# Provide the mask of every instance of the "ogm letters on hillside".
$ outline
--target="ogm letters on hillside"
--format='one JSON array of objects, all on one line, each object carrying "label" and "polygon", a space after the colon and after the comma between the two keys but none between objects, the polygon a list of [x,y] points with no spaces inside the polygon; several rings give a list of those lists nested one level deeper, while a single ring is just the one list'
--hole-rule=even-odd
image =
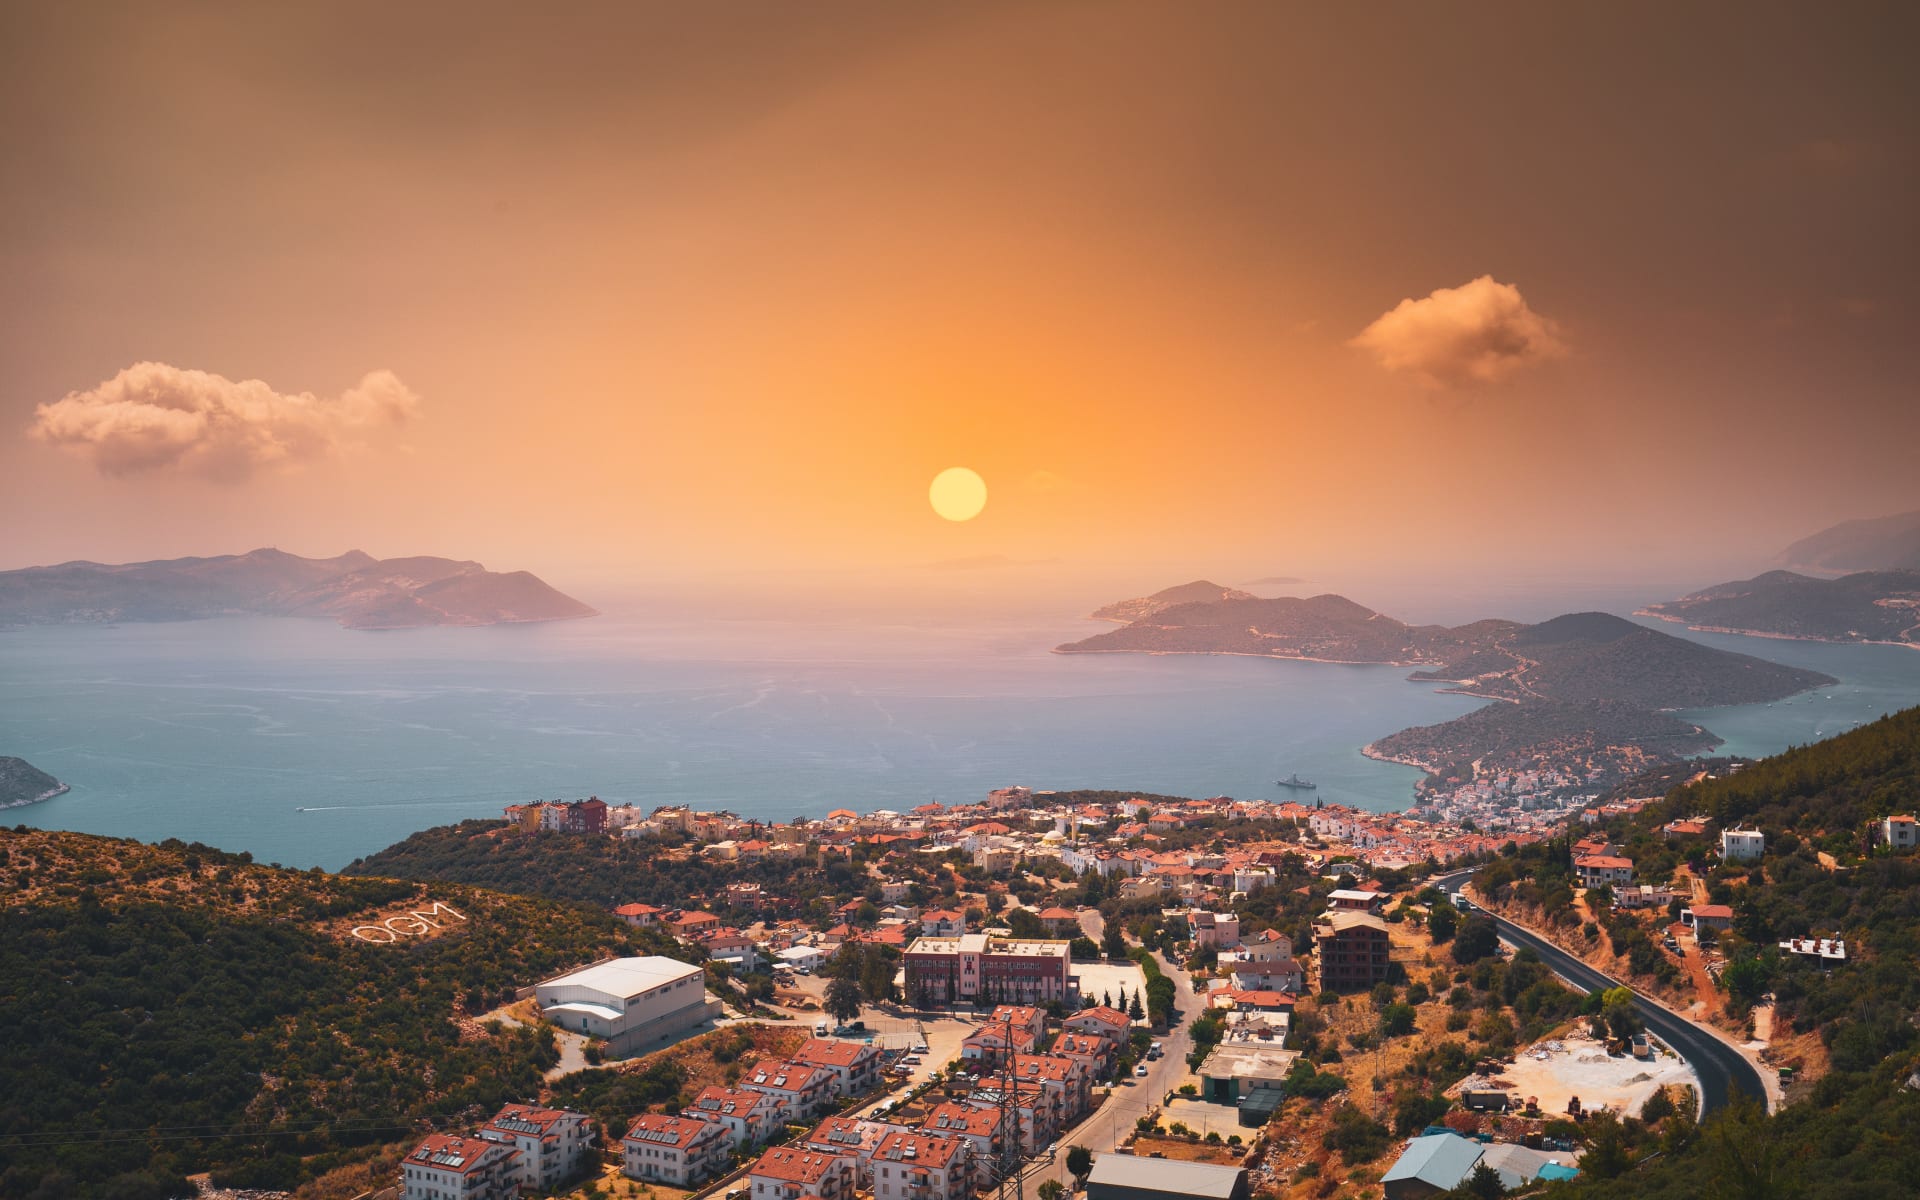
[{"label": "ogm letters on hillside", "polygon": [[424,906],[376,919],[369,923],[352,926],[347,932],[357,940],[378,944],[385,944],[411,939],[439,936],[451,925],[467,923],[468,917],[441,901],[434,900]]}]

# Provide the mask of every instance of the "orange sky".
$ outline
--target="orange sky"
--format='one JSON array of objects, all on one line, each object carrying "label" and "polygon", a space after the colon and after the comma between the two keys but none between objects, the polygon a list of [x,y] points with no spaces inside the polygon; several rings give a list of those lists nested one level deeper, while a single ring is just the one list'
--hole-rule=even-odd
[{"label": "orange sky", "polygon": [[[303,553],[442,553],[568,576],[665,577],[749,568],[891,569],[973,558],[1169,577],[1561,567],[1719,574],[1834,520],[1920,507],[1915,300],[1916,20],[1912,6],[1613,6],[1575,14],[1564,6],[1031,5],[619,6],[558,16],[522,6],[10,6],[0,9],[0,272],[1,567],[281,547]],[[273,421],[251,408],[211,447],[135,440],[100,384],[149,360],[296,396]],[[954,526],[928,510],[926,481],[952,464],[978,469],[992,494],[980,519]],[[390,371],[410,402],[348,418],[333,398]],[[55,436],[39,412],[75,393]],[[1354,341],[1405,300],[1404,320]]]}]

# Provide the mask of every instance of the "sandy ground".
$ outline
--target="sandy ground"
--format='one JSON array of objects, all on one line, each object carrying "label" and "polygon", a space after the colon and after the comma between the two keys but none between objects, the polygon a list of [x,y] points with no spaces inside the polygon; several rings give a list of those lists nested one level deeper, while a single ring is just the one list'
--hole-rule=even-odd
[{"label": "sandy ground", "polygon": [[1235,1107],[1199,1101],[1177,1096],[1163,1108],[1162,1126],[1170,1126],[1176,1122],[1183,1123],[1203,1137],[1209,1132],[1218,1132],[1223,1140],[1236,1135],[1247,1141],[1260,1132],[1258,1127],[1250,1128],[1242,1127],[1238,1122],[1239,1110]]},{"label": "sandy ground", "polygon": [[1105,992],[1117,996],[1122,987],[1130,1000],[1136,993],[1143,993],[1145,984],[1144,974],[1138,964],[1128,961],[1117,963],[1078,962],[1073,964],[1072,973],[1078,977],[1080,990],[1083,994],[1091,994],[1098,1003]]},{"label": "sandy ground", "polygon": [[1650,1061],[1608,1056],[1602,1043],[1576,1036],[1534,1045],[1519,1053],[1513,1066],[1505,1068],[1497,1078],[1512,1085],[1517,1097],[1537,1096],[1543,1113],[1564,1114],[1570,1099],[1577,1096],[1585,1109],[1603,1105],[1631,1115],[1662,1085],[1683,1084],[1698,1088],[1697,1077],[1691,1068],[1671,1053],[1658,1054]]}]

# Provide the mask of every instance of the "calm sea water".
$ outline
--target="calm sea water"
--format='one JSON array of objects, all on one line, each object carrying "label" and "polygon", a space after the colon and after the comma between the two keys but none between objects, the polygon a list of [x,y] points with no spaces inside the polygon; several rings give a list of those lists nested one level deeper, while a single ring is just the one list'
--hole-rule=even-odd
[{"label": "calm sea water", "polygon": [[[334,868],[428,826],[498,813],[508,803],[596,794],[612,803],[689,803],[763,818],[974,800],[995,786],[1098,787],[1194,795],[1275,796],[1272,780],[1294,771],[1318,781],[1323,799],[1384,811],[1406,804],[1416,772],[1360,757],[1360,745],[1405,726],[1448,720],[1481,703],[1406,682],[1406,670],[1219,657],[1056,656],[1046,648],[1097,628],[1085,622],[1028,617],[970,621],[778,620],[649,614],[538,626],[355,633],[322,622],[256,619],[0,633],[0,753],[18,754],[73,786],[57,800],[0,814],[0,821],[124,836],[197,840],[289,865]],[[1696,635],[1707,641],[1817,668],[1847,680],[1825,700],[1717,711],[1698,717],[1744,753],[1765,753],[1920,700],[1920,653],[1896,648],[1821,646]]]}]

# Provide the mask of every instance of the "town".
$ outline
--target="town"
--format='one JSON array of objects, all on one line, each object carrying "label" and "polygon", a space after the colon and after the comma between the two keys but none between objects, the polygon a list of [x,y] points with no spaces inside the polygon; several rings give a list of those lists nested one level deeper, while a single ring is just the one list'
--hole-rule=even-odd
[{"label": "town", "polygon": [[[613,1155],[595,1145],[586,1113],[515,1103],[470,1132],[430,1135],[403,1162],[402,1200],[486,1200],[554,1187],[600,1169],[646,1187],[738,1200],[951,1200],[1018,1185],[1050,1200],[1071,1186],[1098,1200],[1223,1196],[1276,1191],[1314,1168],[1278,1119],[1288,1099],[1332,1086],[1400,1087],[1380,1067],[1327,1075],[1335,1033],[1362,1052],[1424,1030],[1434,1000],[1451,1000],[1433,1020],[1461,1030],[1490,960],[1523,977],[1544,977],[1530,951],[1504,956],[1459,889],[1470,867],[1564,836],[1583,908],[1617,921],[1652,916],[1668,975],[1683,980],[1689,960],[1717,982],[1713,938],[1732,924],[1733,908],[1675,875],[1643,881],[1622,847],[1578,828],[1641,809],[1645,798],[1562,811],[1512,807],[1497,784],[1463,795],[1473,824],[1431,811],[1379,815],[1337,806],[995,789],[979,803],[769,823],[668,805],[650,810],[589,800],[514,805],[484,837],[647,840],[663,873],[693,862],[728,864],[735,879],[678,907],[630,901],[611,906],[622,922],[670,937],[684,956],[611,958],[533,984],[521,1010],[614,1071],[707,1032],[762,1023],[787,1035],[787,1049],[743,1056],[720,1082],[630,1116]],[[1578,1173],[1577,1121],[1697,1104],[1698,1078],[1660,1037],[1596,991],[1517,1029],[1494,996],[1447,1093],[1400,1099],[1405,1149],[1381,1179],[1388,1200],[1419,1200],[1491,1172],[1505,1191]],[[1670,822],[1662,838],[1732,865],[1765,855],[1764,834],[1695,820]],[[849,885],[831,903],[779,885],[835,862]],[[1842,964],[1845,943],[1811,938],[1780,950]],[[1890,845],[1912,846],[1914,821],[1896,816],[1878,831]],[[1525,1040],[1583,1013],[1593,1028]]]}]

